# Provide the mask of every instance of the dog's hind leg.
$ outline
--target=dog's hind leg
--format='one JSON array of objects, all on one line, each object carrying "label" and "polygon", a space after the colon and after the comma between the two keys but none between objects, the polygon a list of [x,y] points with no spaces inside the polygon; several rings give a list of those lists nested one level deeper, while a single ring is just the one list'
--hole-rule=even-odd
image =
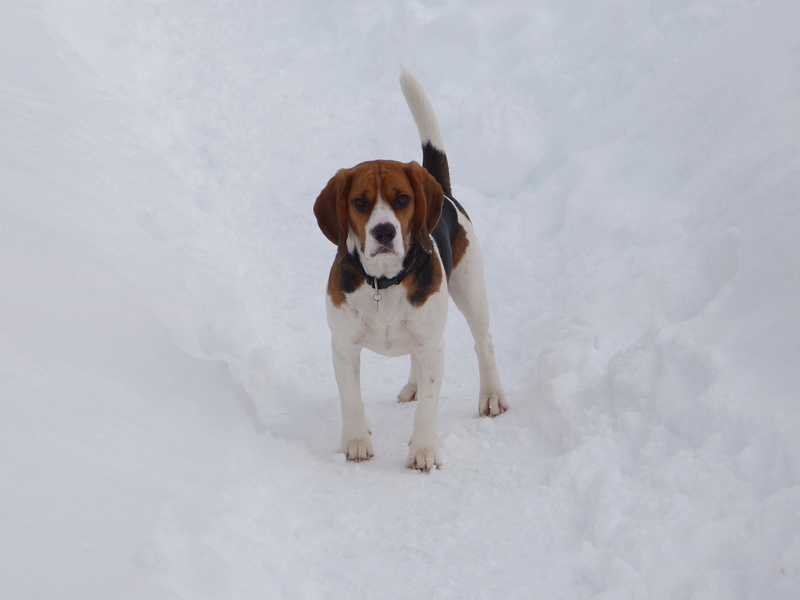
[{"label": "dog's hind leg", "polygon": [[482,255],[470,223],[463,223],[467,232],[469,244],[466,252],[452,273],[449,283],[450,294],[454,302],[467,321],[474,339],[479,368],[480,387],[479,402],[479,415],[484,416],[496,416],[506,411],[509,407],[498,373],[491,334],[489,328],[489,309],[484,276]]}]

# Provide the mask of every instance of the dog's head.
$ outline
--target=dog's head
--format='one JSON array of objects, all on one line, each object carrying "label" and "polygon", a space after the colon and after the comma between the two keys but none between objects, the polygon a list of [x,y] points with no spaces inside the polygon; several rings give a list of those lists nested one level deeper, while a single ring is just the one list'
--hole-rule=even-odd
[{"label": "dog's head", "polygon": [[442,188],[428,171],[415,162],[401,163],[393,161],[378,160],[362,163],[350,169],[340,170],[328,183],[317,198],[314,209],[320,229],[329,240],[338,245],[338,260],[354,249],[358,251],[366,271],[373,275],[389,275],[400,270],[403,259],[411,246],[417,241],[427,253],[433,252],[430,236],[440,217],[444,198]]}]

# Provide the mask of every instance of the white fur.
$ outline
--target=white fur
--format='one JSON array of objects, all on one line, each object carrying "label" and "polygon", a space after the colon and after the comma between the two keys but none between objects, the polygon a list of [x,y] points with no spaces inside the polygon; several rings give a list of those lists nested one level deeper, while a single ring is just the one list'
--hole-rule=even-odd
[{"label": "white fur", "polygon": [[436,420],[439,392],[442,379],[444,352],[443,333],[447,315],[448,297],[444,282],[440,290],[430,296],[422,307],[414,307],[407,301],[406,290],[401,284],[380,290],[381,300],[376,302],[373,296],[375,291],[364,285],[348,296],[345,304],[336,308],[328,297],[327,307],[328,321],[331,330],[335,373],[341,400],[343,424],[341,450],[352,460],[365,460],[372,456],[372,446],[360,390],[360,352],[363,347],[385,356],[398,356],[410,354],[414,363],[420,366],[415,392],[418,400],[407,463],[409,467],[427,471],[441,464],[436,433]]},{"label": "white fur", "polygon": [[[508,409],[509,405],[502,388],[496,363],[492,338],[489,328],[489,311],[484,279],[483,260],[472,223],[459,212],[459,222],[466,231],[469,244],[467,251],[457,267],[452,273],[448,284],[449,292],[456,305],[467,321],[475,342],[474,346],[478,360],[480,385],[479,402],[479,415],[484,416],[496,416]],[[412,356],[411,368],[407,384],[403,388],[397,397],[400,402],[407,402],[416,399],[418,374],[417,365]]]},{"label": "white fur", "polygon": [[377,225],[387,223],[392,224],[396,230],[396,235],[392,241],[391,248],[394,256],[403,258],[405,252],[401,227],[400,222],[391,206],[380,195],[366,224],[366,239],[364,253],[369,259],[378,256],[378,252],[381,248],[381,244],[376,240],[372,234],[373,230]]},{"label": "white fur", "polygon": [[[438,399],[443,375],[444,350],[443,335],[448,310],[448,292],[467,321],[474,339],[480,378],[479,415],[496,416],[509,408],[499,378],[489,326],[489,312],[484,280],[482,255],[471,222],[459,212],[459,221],[466,231],[469,244],[466,252],[446,282],[419,307],[409,304],[405,286],[395,285],[380,291],[380,302],[374,300],[375,291],[364,284],[346,297],[345,303],[337,308],[328,296],[327,314],[332,336],[333,363],[340,394],[343,423],[341,450],[353,461],[368,460],[374,454],[360,389],[360,354],[363,347],[387,356],[411,355],[411,368],[408,381],[397,398],[403,402],[417,400],[407,463],[408,467],[428,472],[441,464],[436,431]],[[408,240],[401,241],[400,225],[389,204],[380,199],[367,224],[367,239],[364,249],[351,231],[348,241],[349,248],[358,252],[366,272],[372,275],[391,277],[401,270]],[[424,144],[427,140],[441,150],[444,146],[432,106],[420,84],[410,73],[403,71],[401,85]],[[372,227],[383,222],[392,222],[398,228],[394,249],[399,255],[384,253],[370,256],[375,246],[370,240]],[[434,254],[444,272],[437,248]]]},{"label": "white fur", "polygon": [[[348,236],[347,244],[349,252],[356,251],[366,272],[375,277],[393,277],[402,270],[405,253],[410,242],[410,233],[403,237],[401,223],[388,203],[380,195],[365,226],[366,232],[366,238],[363,243],[355,232],[351,230]],[[392,253],[377,253],[381,246],[372,234],[374,227],[382,223],[390,223],[395,226],[396,234],[391,246]]]},{"label": "white fur", "polygon": [[415,76],[403,68],[401,73],[400,82],[402,91],[416,124],[422,144],[429,142],[435,147],[444,151],[444,140],[431,102],[422,86]]},{"label": "white fur", "polygon": [[490,322],[488,301],[484,278],[483,257],[471,222],[459,212],[459,222],[466,231],[469,244],[467,250],[456,269],[452,272],[449,284],[450,294],[457,307],[466,319],[474,340],[479,368],[480,391],[479,398],[479,415],[484,416],[496,416],[508,409],[509,405],[502,388],[496,363],[492,338],[489,328]]}]

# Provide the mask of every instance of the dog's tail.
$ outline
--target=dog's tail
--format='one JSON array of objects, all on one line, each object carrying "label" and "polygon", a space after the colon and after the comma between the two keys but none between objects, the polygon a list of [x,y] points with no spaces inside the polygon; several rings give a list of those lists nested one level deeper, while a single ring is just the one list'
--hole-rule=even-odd
[{"label": "dog's tail", "polygon": [[419,81],[408,71],[403,69],[400,78],[401,89],[411,112],[419,132],[423,155],[423,165],[433,176],[441,186],[446,195],[452,197],[448,160],[444,148],[444,142],[432,104]]}]

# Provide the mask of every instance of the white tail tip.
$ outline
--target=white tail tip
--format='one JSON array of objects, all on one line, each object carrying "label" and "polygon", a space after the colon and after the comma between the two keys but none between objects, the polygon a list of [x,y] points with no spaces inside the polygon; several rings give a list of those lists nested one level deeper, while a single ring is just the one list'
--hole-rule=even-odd
[{"label": "white tail tip", "polygon": [[401,88],[418,130],[421,142],[423,146],[428,142],[437,149],[444,151],[444,142],[432,104],[424,89],[416,77],[403,67],[400,77]]}]

